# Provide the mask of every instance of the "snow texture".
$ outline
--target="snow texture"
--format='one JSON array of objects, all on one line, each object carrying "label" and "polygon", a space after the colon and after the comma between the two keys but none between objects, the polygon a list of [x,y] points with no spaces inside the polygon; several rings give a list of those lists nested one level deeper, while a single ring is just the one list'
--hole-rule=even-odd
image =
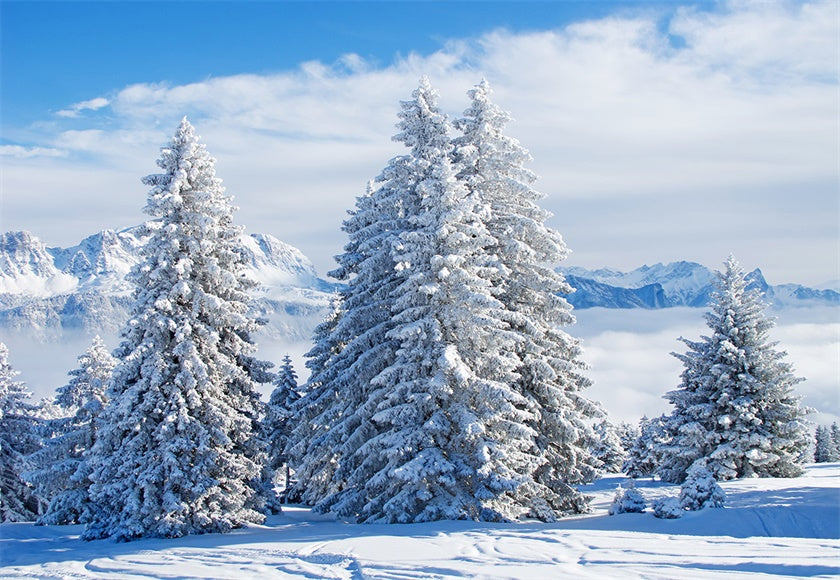
[{"label": "snow texture", "polygon": [[[648,513],[627,513],[609,517],[606,512],[617,484],[627,480],[614,475],[581,489],[592,497],[593,513],[550,523],[527,522],[511,524],[447,521],[402,525],[358,525],[315,514],[305,507],[288,507],[282,515],[269,517],[264,525],[252,525],[227,534],[211,534],[173,539],[144,539],[129,543],[79,541],[82,526],[34,526],[28,523],[0,525],[0,576],[5,578],[152,579],[223,578],[444,579],[479,578],[497,579],[616,578],[684,579],[775,578],[836,578],[840,573],[840,464],[821,464],[807,467],[805,475],[797,479],[754,478],[721,483],[729,497],[725,508],[683,513],[680,519],[659,519]],[[652,500],[674,497],[678,487],[646,480],[636,484]]]}]

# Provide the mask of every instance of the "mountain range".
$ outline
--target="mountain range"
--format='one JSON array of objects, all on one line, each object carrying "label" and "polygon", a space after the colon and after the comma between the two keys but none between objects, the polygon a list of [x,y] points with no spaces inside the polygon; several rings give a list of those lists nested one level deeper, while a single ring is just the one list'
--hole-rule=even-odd
[{"label": "mountain range", "polygon": [[[20,330],[48,337],[64,330],[82,330],[86,332],[113,332],[122,326],[128,315],[132,287],[124,278],[139,258],[138,252],[144,242],[141,226],[118,231],[105,230],[84,239],[78,245],[66,248],[48,247],[28,231],[10,232],[0,235],[0,330]],[[268,321],[265,333],[288,340],[308,339],[314,326],[328,312],[332,295],[341,287],[318,276],[310,260],[297,249],[267,234],[252,234],[241,237],[248,256],[250,275],[261,284],[254,292],[254,312]],[[576,290],[567,299],[578,309],[597,307],[658,309],[678,306],[707,307],[714,286],[715,272],[699,263],[681,261],[640,267],[629,272],[606,269],[589,270],[578,266],[559,269]],[[840,291],[814,289],[795,284],[769,285],[759,269],[748,274],[752,285],[764,292],[766,301],[777,308],[818,304],[840,304]]]},{"label": "mountain range", "polygon": [[[139,260],[139,250],[145,241],[141,226],[118,231],[105,230],[84,239],[78,245],[66,248],[47,247],[36,237],[26,231],[10,232],[0,235],[0,329],[27,331],[46,339],[68,330],[111,333],[119,329],[127,319],[131,303],[132,286],[124,277]],[[339,286],[318,277],[310,260],[297,249],[269,235],[242,235],[241,242],[246,251],[249,275],[261,284],[253,292],[255,314],[269,321],[264,330],[268,335],[293,340],[308,339],[313,328],[329,309],[332,295]]]}]

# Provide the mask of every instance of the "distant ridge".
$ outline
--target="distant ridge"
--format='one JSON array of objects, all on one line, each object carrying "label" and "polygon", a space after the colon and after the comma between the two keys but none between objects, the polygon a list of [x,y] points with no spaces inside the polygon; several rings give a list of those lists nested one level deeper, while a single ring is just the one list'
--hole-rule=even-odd
[{"label": "distant ridge", "polygon": [[[707,307],[714,289],[715,271],[695,262],[680,261],[664,264],[646,265],[628,272],[605,268],[594,270],[577,267],[559,268],[576,291],[566,298],[578,309],[597,307],[612,308],[639,308],[656,309],[680,306]],[[776,308],[784,308],[819,304],[828,305],[840,305],[840,292],[828,289],[820,290],[796,284],[769,285],[760,270],[756,269],[746,276],[751,280],[751,286],[763,292],[765,302]]]},{"label": "distant ridge", "polygon": [[[104,230],[83,239],[79,244],[65,248],[47,247],[34,234],[23,231],[0,234],[0,329],[17,330],[45,338],[58,335],[64,330],[81,330],[88,333],[116,331],[125,324],[130,307],[132,286],[124,278],[139,258],[139,250],[145,241],[140,226],[119,230]],[[263,331],[272,337],[308,341],[315,326],[328,311],[331,297],[342,285],[319,278],[309,258],[295,248],[267,234],[250,234],[241,238],[249,261],[249,274],[261,284],[253,293],[255,313],[269,322]],[[593,270],[577,267],[559,268],[576,291],[566,298],[577,308],[659,309],[679,306],[704,307],[708,305],[715,277],[713,270],[695,262],[681,261],[667,264],[646,265],[628,272],[605,268]],[[748,274],[754,285],[764,292],[766,302],[777,308],[817,305],[840,305],[840,292],[827,289],[815,289],[795,284],[769,285],[759,269]]]}]

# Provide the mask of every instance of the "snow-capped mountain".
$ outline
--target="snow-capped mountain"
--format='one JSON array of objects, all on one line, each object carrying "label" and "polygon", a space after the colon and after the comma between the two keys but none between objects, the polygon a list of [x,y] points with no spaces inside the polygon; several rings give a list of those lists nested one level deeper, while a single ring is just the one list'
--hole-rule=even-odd
[{"label": "snow-capped mountain", "polygon": [[[119,231],[105,230],[84,239],[78,245],[66,248],[49,248],[29,232],[10,232],[0,236],[0,328],[30,330],[42,334],[53,334],[65,329],[105,332],[119,329],[127,318],[131,300],[132,285],[124,277],[139,260],[139,250],[144,244],[144,228],[140,226]],[[248,257],[250,275],[261,284],[255,291],[254,309],[268,321],[267,334],[296,339],[307,338],[328,307],[331,294],[336,286],[318,277],[313,265],[299,250],[268,234],[243,235],[242,241]]]},{"label": "snow-capped mountain", "polygon": [[[62,330],[78,329],[88,332],[113,332],[121,328],[127,318],[131,302],[131,284],[125,281],[125,276],[137,261],[145,237],[140,226],[119,231],[105,230],[84,239],[77,245],[67,248],[47,247],[30,232],[10,232],[0,235],[0,329],[17,329],[43,336],[60,334]],[[254,292],[256,313],[270,322],[263,331],[271,337],[292,340],[308,340],[314,326],[327,312],[331,295],[339,286],[319,278],[310,260],[297,249],[269,235],[252,233],[241,239],[250,263],[249,274],[261,284]],[[643,267],[627,272],[604,268],[595,270],[573,267],[561,270],[576,291],[567,298],[577,308],[665,308],[675,306],[706,307],[713,290],[714,271],[700,264],[684,261]],[[766,301],[777,307],[816,304],[840,304],[840,291],[814,289],[794,284],[769,286],[759,269],[748,275],[765,294]]]},{"label": "snow-capped mountain", "polygon": [[[680,261],[667,264],[646,265],[628,272],[606,268],[591,270],[579,267],[560,268],[563,274],[576,291],[567,298],[577,308],[601,307],[614,308],[661,308],[677,306],[706,307],[714,290],[715,271],[695,262]],[[762,291],[766,302],[777,308],[815,304],[840,304],[840,292],[833,290],[818,290],[795,284],[769,285],[760,270],[756,269],[746,276],[752,281],[752,286]]]},{"label": "snow-capped mountain", "polygon": [[0,294],[24,294],[32,296],[47,296],[71,291],[78,285],[75,278],[56,267],[54,257],[47,249],[42,242],[27,232],[10,232],[0,235]]}]

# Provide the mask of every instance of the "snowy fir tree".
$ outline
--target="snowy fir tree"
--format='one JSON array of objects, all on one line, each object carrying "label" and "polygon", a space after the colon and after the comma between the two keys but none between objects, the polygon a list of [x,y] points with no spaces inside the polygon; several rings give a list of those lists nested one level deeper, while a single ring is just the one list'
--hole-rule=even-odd
[{"label": "snowy fir tree", "polygon": [[[450,124],[438,108],[435,93],[425,78],[411,100],[403,102],[396,140],[406,145],[411,153],[394,158],[358,203],[343,227],[350,238],[334,275],[347,281],[339,314],[321,328],[308,363],[312,372],[290,442],[291,455],[305,488],[305,498],[321,509],[367,521],[407,522],[449,518],[508,519],[528,514],[545,519],[584,509],[585,501],[571,485],[594,477],[594,460],[582,443],[592,443],[587,418],[596,416],[598,408],[576,392],[587,383],[578,372],[577,343],[562,332],[540,327],[544,320],[528,322],[534,311],[515,306],[512,287],[506,282],[512,271],[499,259],[498,250],[507,246],[490,232],[492,206],[469,181],[452,143]],[[530,301],[556,306],[545,325],[572,322],[567,303],[535,295]],[[558,235],[550,234],[530,259],[561,258],[565,249]],[[546,214],[523,202],[533,213],[510,221],[540,229]],[[547,296],[568,288],[556,275],[542,288]],[[501,299],[506,295],[512,299],[509,308]],[[524,362],[519,352],[533,357]]]},{"label": "snowy fir tree", "polygon": [[806,412],[793,392],[793,386],[801,380],[794,376],[790,365],[782,360],[787,354],[775,349],[776,344],[767,339],[774,322],[766,316],[759,292],[749,288],[744,272],[731,256],[725,264],[726,270],[719,274],[711,311],[705,316],[712,335],[697,342],[681,339],[689,348],[685,354],[674,354],[685,366],[680,387],[665,396],[675,406],[665,425],[668,441],[663,447],[659,475],[665,481],[682,482],[687,475],[687,470],[697,459],[706,458],[708,468],[717,480],[745,477],[795,477],[802,473],[798,460],[809,439],[804,417]]},{"label": "snowy fir tree", "polygon": [[255,363],[250,335],[258,324],[249,314],[249,291],[256,283],[245,276],[246,255],[240,241],[241,229],[232,224],[233,207],[214,171],[215,160],[209,156],[188,121],[184,118],[170,144],[163,148],[158,164],[165,172],[145,177],[143,182],[151,187],[145,211],[155,219],[147,223],[149,239],[142,250],[142,259],[128,277],[136,287],[131,317],[122,334],[123,341],[114,354],[119,359],[107,392],[108,402],[100,418],[100,429],[89,457],[92,483],[89,494],[96,508],[84,534],[85,539],[108,537],[124,540],[147,536],[174,537],[192,533],[221,532],[252,522],[263,522],[260,478],[265,450],[258,423],[262,408],[253,378],[266,367]]},{"label": "snowy fir tree", "polygon": [[840,448],[835,441],[832,434],[837,427],[836,422],[830,427],[822,425],[816,427],[815,439],[814,460],[817,463],[834,462],[840,460]]},{"label": "snowy fir tree", "polygon": [[26,474],[27,479],[35,486],[39,495],[50,502],[45,512],[37,522],[41,524],[73,524],[85,522],[90,514],[88,467],[83,455],[93,446],[97,426],[96,422],[104,407],[106,386],[110,379],[115,363],[100,338],[95,336],[88,350],[78,358],[79,367],[69,373],[71,378],[67,385],[59,388],[55,401],[56,405],[65,411],[66,416],[49,419],[44,422],[43,429],[46,435],[42,447],[30,457],[34,469]]},{"label": "snowy fir tree", "polygon": [[621,421],[616,427],[617,434],[623,450],[625,454],[625,460],[641,434],[639,426],[632,423]]},{"label": "snowy fir tree", "polygon": [[503,318],[503,305],[492,296],[492,286],[503,274],[486,250],[493,243],[483,223],[487,210],[459,179],[452,164],[449,122],[437,107],[436,95],[425,78],[411,100],[402,104],[399,140],[412,149],[408,178],[401,185],[407,224],[394,248],[399,284],[393,293],[392,328],[386,336],[398,344],[395,361],[373,379],[369,402],[377,404],[372,418],[378,432],[359,449],[362,460],[341,503],[353,507],[367,521],[405,522],[444,519],[507,519],[528,511],[531,490],[526,489],[530,466],[540,462],[532,443],[536,434],[527,425],[535,410],[512,388],[518,363],[514,353],[515,339]]},{"label": "snowy fir tree", "polygon": [[[386,335],[394,325],[391,316],[395,290],[400,283],[393,251],[406,224],[406,213],[401,197],[406,182],[411,182],[410,155],[395,157],[356,203],[342,227],[349,239],[342,254],[336,257],[339,267],[329,274],[347,283],[335,310],[315,332],[314,347],[307,355],[307,366],[312,372],[304,390],[305,396],[297,407],[288,452],[305,502],[317,505],[319,510],[331,509],[357,466],[359,447],[376,433],[371,417],[375,410],[370,397],[372,379],[393,362],[398,344]],[[352,507],[335,508],[343,513],[352,513]]]},{"label": "snowy fir tree", "polygon": [[639,434],[628,452],[627,457],[622,467],[623,472],[632,478],[650,477],[654,476],[660,461],[659,452],[665,441],[665,436],[663,425],[665,418],[661,416],[650,419],[643,417],[640,421],[638,430]]},{"label": "snowy fir tree", "polygon": [[621,472],[627,459],[627,454],[624,449],[617,426],[612,423],[605,417],[600,420],[595,426],[595,431],[597,440],[592,451],[593,456],[600,463],[599,467],[603,472],[616,473]]},{"label": "snowy fir tree", "polygon": [[32,521],[43,511],[44,501],[35,493],[35,489],[22,478],[22,474],[31,467],[27,456],[38,450],[40,441],[37,431],[38,421],[36,417],[37,408],[28,402],[32,395],[22,382],[14,380],[19,373],[13,369],[8,360],[8,350],[4,343],[0,343],[0,522],[15,522]]},{"label": "snowy fir tree", "polygon": [[701,458],[694,462],[687,471],[687,476],[681,486],[679,499],[681,508],[690,511],[700,510],[706,507],[719,508],[723,507],[725,503],[725,493],[708,467],[706,458]]},{"label": "snowy fir tree", "polygon": [[535,422],[528,425],[539,434],[537,441],[543,462],[534,477],[550,492],[546,500],[558,512],[577,512],[586,508],[583,499],[568,486],[594,480],[598,463],[590,454],[598,437],[592,431],[592,421],[603,414],[600,408],[584,397],[583,392],[592,382],[581,373],[584,369],[579,342],[561,329],[574,323],[571,307],[563,296],[573,291],[555,267],[570,253],[561,236],[545,224],[551,214],[537,204],[545,196],[531,186],[537,177],[525,166],[532,158],[518,141],[504,133],[511,116],[492,102],[490,84],[485,80],[468,92],[472,104],[455,124],[464,135],[455,140],[455,159],[460,165],[459,176],[479,201],[488,207],[486,226],[494,244],[486,251],[496,256],[502,277],[493,294],[504,306],[504,318],[516,336],[516,353],[520,360],[516,389],[534,408]]},{"label": "snowy fir tree", "polygon": [[289,463],[295,471],[296,477],[291,493],[305,504],[314,505],[340,487],[335,474],[337,463],[337,454],[325,445],[318,444],[330,435],[328,418],[334,406],[338,406],[337,394],[329,378],[328,365],[342,351],[343,343],[337,339],[336,328],[342,317],[342,295],[334,295],[331,301],[332,310],[314,330],[312,338],[314,345],[307,355],[306,367],[310,369],[310,378],[302,389],[302,397],[293,405],[285,451]]},{"label": "snowy fir tree", "polygon": [[833,446],[834,451],[837,458],[836,461],[840,461],[840,427],[836,422],[831,425],[830,429],[831,439]]},{"label": "snowy fir tree", "polygon": [[275,513],[279,511],[276,495],[273,490],[276,478],[282,473],[286,500],[289,496],[291,475],[285,450],[287,446],[291,424],[292,413],[296,403],[301,397],[298,386],[297,377],[290,357],[286,354],[274,381],[275,387],[270,396],[263,421],[263,428],[267,445],[267,460],[266,467],[268,483],[267,498],[269,509]]}]

